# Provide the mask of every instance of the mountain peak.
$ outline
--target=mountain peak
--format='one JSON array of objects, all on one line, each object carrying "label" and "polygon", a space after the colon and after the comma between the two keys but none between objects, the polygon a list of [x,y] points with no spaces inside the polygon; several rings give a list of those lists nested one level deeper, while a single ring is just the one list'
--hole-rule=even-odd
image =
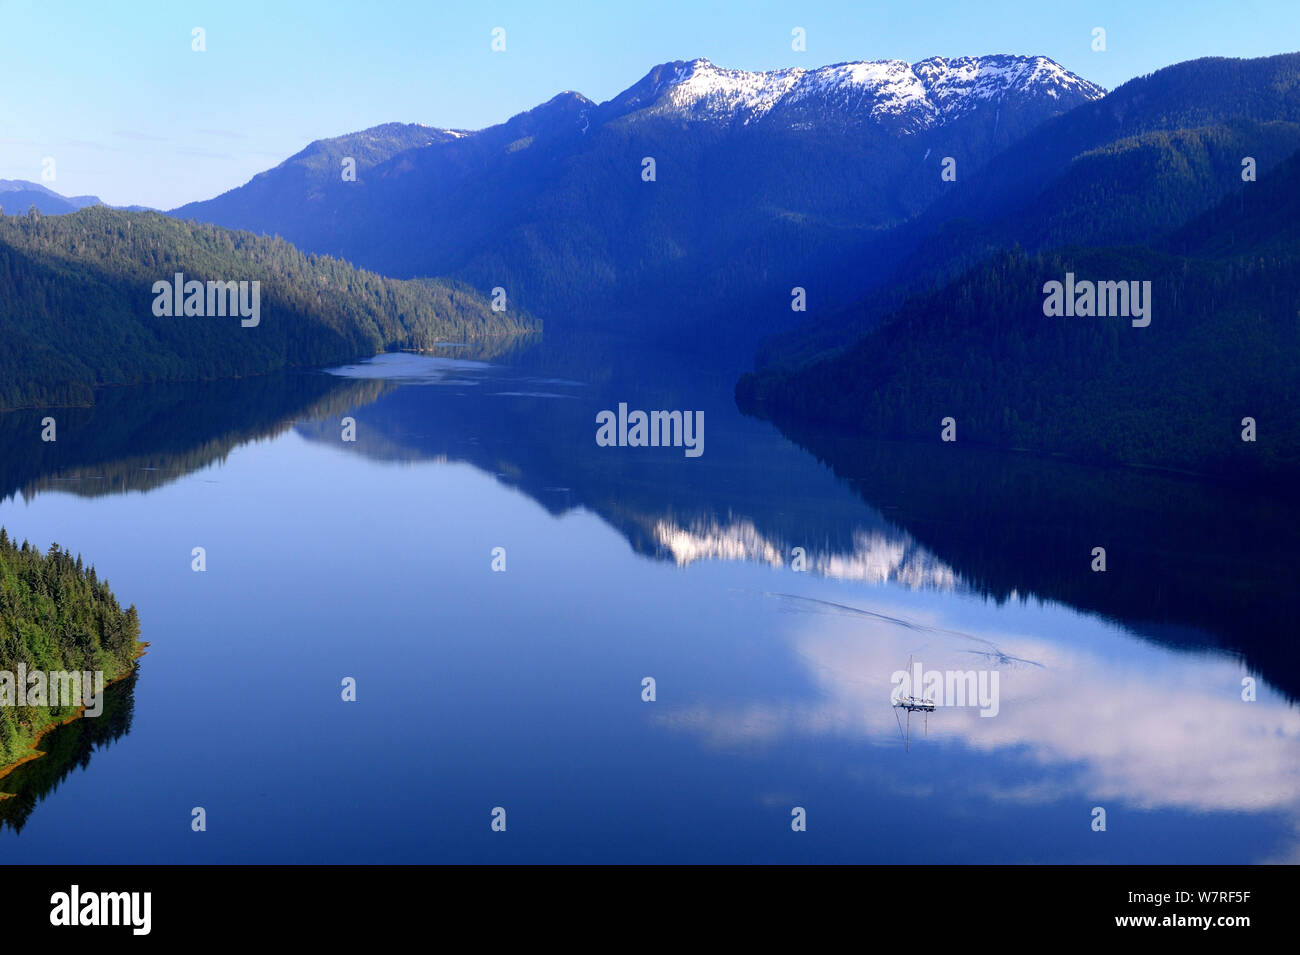
[{"label": "mountain peak", "polygon": [[543,105],[556,104],[575,104],[581,106],[588,107],[596,105],[595,103],[579,92],[571,90],[566,90],[557,94]]}]

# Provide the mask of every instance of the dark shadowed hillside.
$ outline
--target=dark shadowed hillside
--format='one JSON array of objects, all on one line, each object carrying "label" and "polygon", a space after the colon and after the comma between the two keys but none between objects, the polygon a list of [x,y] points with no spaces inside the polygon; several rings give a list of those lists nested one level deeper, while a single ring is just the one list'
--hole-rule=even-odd
[{"label": "dark shadowed hillside", "polygon": [[[0,364],[0,409],[38,405],[91,403],[93,387],[164,380],[236,377],[292,367],[343,361],[393,348],[426,348],[440,341],[462,342],[529,331],[534,325],[516,311],[494,312],[485,299],[463,285],[433,280],[399,281],[358,270],[340,260],[303,254],[286,242],[178,220],[157,213],[131,213],[94,206],[66,216],[0,216]],[[155,316],[153,283],[172,282],[176,272],[194,281],[260,282],[260,315],[256,327],[244,327],[240,317]]]}]

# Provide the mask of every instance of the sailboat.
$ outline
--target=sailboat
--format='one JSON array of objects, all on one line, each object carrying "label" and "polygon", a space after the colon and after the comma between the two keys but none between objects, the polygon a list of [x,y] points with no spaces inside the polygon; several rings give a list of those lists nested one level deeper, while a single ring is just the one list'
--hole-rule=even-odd
[{"label": "sailboat", "polygon": [[[896,719],[899,723],[900,733],[904,736],[905,744],[905,750],[910,751],[910,716],[912,712],[919,711],[925,713],[924,732],[928,736],[928,714],[936,709],[936,702],[928,698],[920,698],[913,695],[900,696],[892,700],[892,704],[896,711]],[[907,712],[907,726],[905,731],[902,720],[898,716],[897,710],[901,708]],[[907,671],[910,682],[912,671],[912,657],[909,656]]]}]

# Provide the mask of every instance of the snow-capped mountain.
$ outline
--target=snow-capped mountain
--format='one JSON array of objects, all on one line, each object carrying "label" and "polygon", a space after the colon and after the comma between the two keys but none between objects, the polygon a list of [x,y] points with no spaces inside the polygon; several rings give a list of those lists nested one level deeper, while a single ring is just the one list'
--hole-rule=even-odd
[{"label": "snow-capped mountain", "polygon": [[[697,316],[722,304],[747,336],[791,320],[790,288],[802,287],[822,308],[886,274],[901,246],[878,252],[875,240],[970,180],[988,161],[1039,125],[1100,98],[1104,91],[1043,56],[998,56],[889,60],[759,72],[725,69],[703,59],[658,64],[621,93],[600,104],[568,90],[498,124],[474,132],[395,123],[316,143],[229,193],[175,210],[177,215],[282,236],[310,251],[331,254],[396,277],[451,275],[481,288],[507,287],[519,307],[566,321],[609,321],[611,312],[636,305],[640,323],[654,300],[656,320],[705,330]],[[351,158],[356,178],[342,179],[339,166]],[[941,165],[949,159],[958,178],[944,177]]]},{"label": "snow-capped mountain", "polygon": [[913,65],[912,70],[926,89],[929,99],[944,120],[951,120],[988,101],[1000,100],[1009,95],[1028,96],[1044,96],[1058,100],[1071,99],[1092,100],[1101,98],[1106,92],[1103,88],[1068,71],[1051,59],[1041,56],[994,55],[949,59],[933,57]]},{"label": "snow-capped mountain", "polygon": [[795,68],[764,72],[724,69],[703,58],[658,66],[642,82],[614,100],[628,110],[643,109],[647,115],[671,115],[695,121],[753,123],[762,121],[798,124],[819,118],[826,121],[874,122],[904,132],[929,129],[1011,96],[1022,101],[1044,97],[1073,105],[1105,96],[1105,90],[1042,56],[993,55],[950,59],[935,57],[913,64],[895,60],[844,63],[807,70]]}]

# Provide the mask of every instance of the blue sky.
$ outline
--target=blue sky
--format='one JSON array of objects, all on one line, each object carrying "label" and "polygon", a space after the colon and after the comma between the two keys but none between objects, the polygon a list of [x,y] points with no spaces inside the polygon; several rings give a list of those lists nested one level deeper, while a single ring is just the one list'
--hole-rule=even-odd
[{"label": "blue sky", "polygon": [[[705,56],[720,66],[749,69],[820,65],[851,60],[1006,53],[1043,54],[1107,89],[1171,63],[1206,55],[1258,56],[1300,49],[1300,1],[1264,0],[1229,3],[1204,0],[1004,0],[912,0],[908,2],[773,2],[730,0],[658,3],[543,2],[519,3],[356,2],[282,0],[199,2],[135,0],[125,3],[0,0],[6,43],[0,66],[0,177],[40,181],[43,158],[53,158],[56,179],[46,184],[65,195],[95,194],[114,204],[138,203],[168,208],[233,188],[315,140],[394,120],[468,129],[491,125],[569,88],[600,102],[633,84],[656,63]],[[1099,25],[1107,30],[1107,51],[1092,52],[1091,31]],[[806,29],[808,51],[791,51],[791,29]],[[506,52],[491,51],[491,30],[506,28]],[[206,30],[206,53],[191,51],[192,28]]]}]

